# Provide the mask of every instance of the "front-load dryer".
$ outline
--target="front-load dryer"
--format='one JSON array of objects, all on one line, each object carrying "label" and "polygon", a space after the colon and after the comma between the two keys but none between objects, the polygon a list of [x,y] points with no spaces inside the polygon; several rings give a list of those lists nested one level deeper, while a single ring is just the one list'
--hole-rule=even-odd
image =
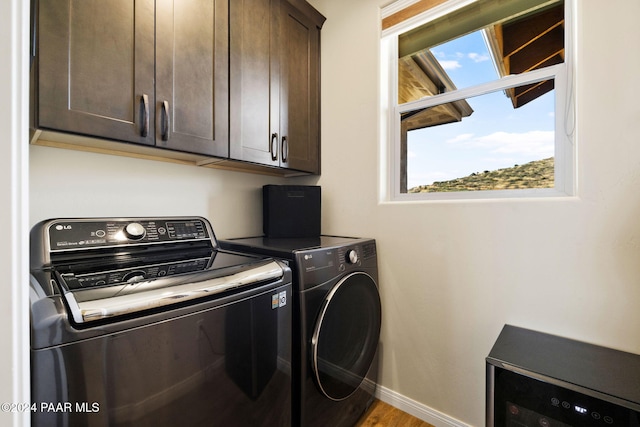
[{"label": "front-load dryer", "polygon": [[353,426],[373,401],[376,386],[378,366],[377,353],[381,324],[381,305],[378,290],[378,279],[376,242],[372,239],[326,236],[314,238],[277,238],[255,237],[221,241],[221,246],[228,250],[266,255],[287,261],[293,272],[292,398],[292,424],[305,427],[318,426]]}]

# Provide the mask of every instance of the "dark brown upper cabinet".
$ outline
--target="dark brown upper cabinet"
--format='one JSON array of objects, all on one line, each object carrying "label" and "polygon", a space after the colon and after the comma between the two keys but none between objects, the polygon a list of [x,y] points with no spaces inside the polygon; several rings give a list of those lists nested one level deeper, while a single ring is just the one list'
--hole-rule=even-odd
[{"label": "dark brown upper cabinet", "polygon": [[317,174],[320,170],[320,33],[325,18],[306,2],[299,0],[246,0],[231,2],[230,9],[231,22],[230,33],[230,94],[230,158]]},{"label": "dark brown upper cabinet", "polygon": [[40,128],[212,156],[227,157],[229,148],[228,0],[56,0],[39,1],[37,13],[38,22],[37,41],[37,91],[36,126]]}]

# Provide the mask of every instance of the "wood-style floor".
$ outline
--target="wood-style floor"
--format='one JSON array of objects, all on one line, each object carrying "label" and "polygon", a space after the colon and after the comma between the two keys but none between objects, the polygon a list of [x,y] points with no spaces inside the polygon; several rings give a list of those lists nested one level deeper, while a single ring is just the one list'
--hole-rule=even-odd
[{"label": "wood-style floor", "polygon": [[355,427],[434,427],[432,425],[379,400],[375,400],[368,410],[363,416],[361,420],[357,423]]}]

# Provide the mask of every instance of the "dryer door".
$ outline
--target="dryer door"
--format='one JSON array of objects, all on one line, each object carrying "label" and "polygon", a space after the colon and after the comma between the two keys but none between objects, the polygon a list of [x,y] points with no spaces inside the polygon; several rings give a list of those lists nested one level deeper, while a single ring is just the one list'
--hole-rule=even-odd
[{"label": "dryer door", "polygon": [[338,401],[349,397],[362,383],[371,365],[378,345],[381,325],[381,304],[376,284],[372,277],[362,272],[356,272],[342,278],[328,294],[322,306],[312,338],[312,364],[317,383],[322,392],[330,399]]}]

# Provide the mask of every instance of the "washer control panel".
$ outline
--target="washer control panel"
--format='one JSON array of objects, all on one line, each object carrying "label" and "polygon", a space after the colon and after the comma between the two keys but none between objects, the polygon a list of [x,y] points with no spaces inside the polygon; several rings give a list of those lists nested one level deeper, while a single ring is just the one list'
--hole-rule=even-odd
[{"label": "washer control panel", "polygon": [[58,251],[146,243],[166,243],[190,240],[209,240],[214,237],[203,219],[199,218],[137,219],[105,220],[57,220],[49,224],[48,231],[50,247],[50,251]]}]

